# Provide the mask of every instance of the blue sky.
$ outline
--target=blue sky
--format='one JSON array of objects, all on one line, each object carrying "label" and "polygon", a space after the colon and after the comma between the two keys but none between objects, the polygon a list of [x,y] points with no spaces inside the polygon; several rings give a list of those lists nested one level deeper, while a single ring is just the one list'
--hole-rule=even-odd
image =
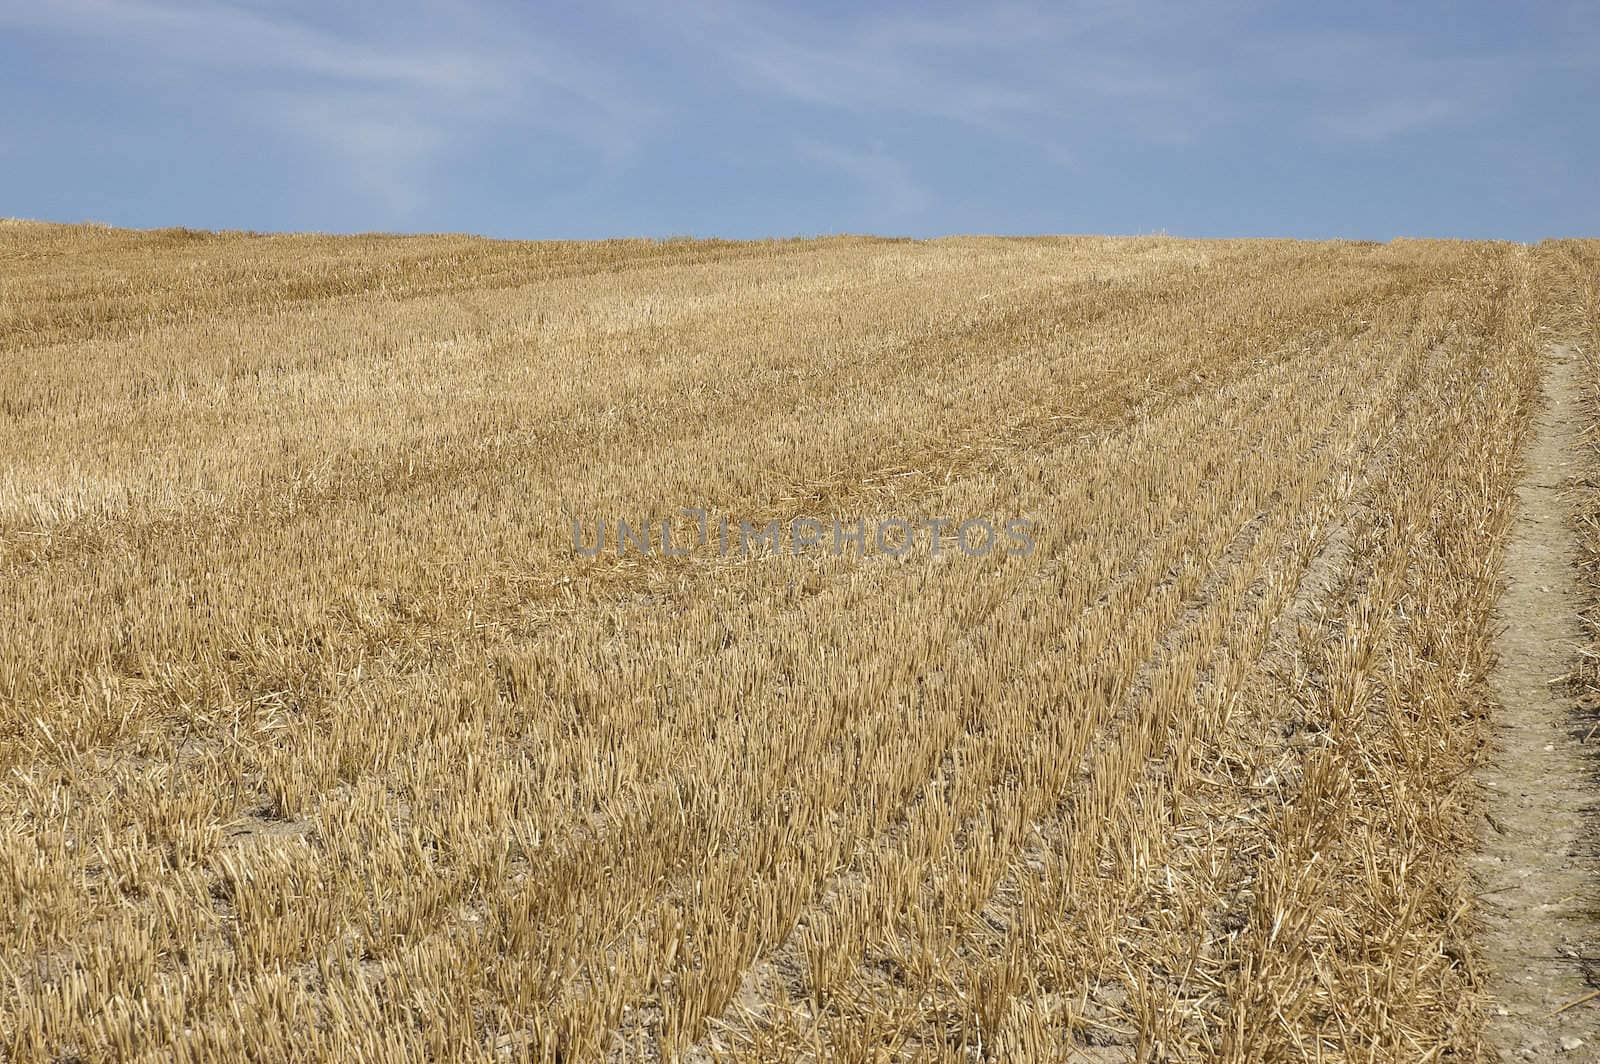
[{"label": "blue sky", "polygon": [[608,0],[556,5],[474,0],[286,0],[0,0],[0,215],[127,225],[294,230],[468,231],[503,237],[759,236],[854,232],[931,236],[952,233],[1169,233],[1188,236],[1487,237],[1530,241],[1556,235],[1600,235],[1600,4],[1119,2],[970,4],[716,1],[677,5]]}]

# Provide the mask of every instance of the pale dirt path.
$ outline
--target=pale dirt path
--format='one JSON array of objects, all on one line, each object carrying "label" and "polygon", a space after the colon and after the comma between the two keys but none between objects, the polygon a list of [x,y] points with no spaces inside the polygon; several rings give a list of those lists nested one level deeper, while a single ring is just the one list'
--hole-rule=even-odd
[{"label": "pale dirt path", "polygon": [[1488,805],[1482,852],[1473,859],[1484,890],[1485,958],[1491,967],[1489,1042],[1505,1060],[1600,1061],[1600,998],[1551,1014],[1592,991],[1579,958],[1595,956],[1595,862],[1585,853],[1585,808],[1596,802],[1592,762],[1570,727],[1571,703],[1560,680],[1572,667],[1582,637],[1577,616],[1582,603],[1575,567],[1578,547],[1560,492],[1577,468],[1582,417],[1578,404],[1578,359],[1568,347],[1553,349],[1543,385],[1544,403],[1535,420],[1517,493],[1519,506],[1505,558],[1507,586],[1499,606],[1498,664],[1490,681],[1502,708],[1497,724],[1498,750],[1481,775]]}]

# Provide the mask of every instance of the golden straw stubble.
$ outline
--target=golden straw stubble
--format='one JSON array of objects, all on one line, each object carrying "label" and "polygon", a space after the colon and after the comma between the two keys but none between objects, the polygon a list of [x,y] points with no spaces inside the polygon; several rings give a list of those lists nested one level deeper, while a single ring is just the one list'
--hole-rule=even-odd
[{"label": "golden straw stubble", "polygon": [[[1107,238],[517,243],[449,237],[293,237],[13,224],[0,229],[0,895],[4,1059],[1064,1059],[1353,1057],[1476,1052],[1482,1001],[1470,968],[1463,778],[1486,734],[1486,638],[1516,454],[1537,374],[1541,279],[1595,260],[1593,245],[1365,244]],[[953,520],[941,547],[726,551],[696,539],[684,506],[761,529]],[[688,552],[573,549],[573,518],[674,528]],[[1032,549],[969,554],[947,535],[973,519],[1028,522]]]}]

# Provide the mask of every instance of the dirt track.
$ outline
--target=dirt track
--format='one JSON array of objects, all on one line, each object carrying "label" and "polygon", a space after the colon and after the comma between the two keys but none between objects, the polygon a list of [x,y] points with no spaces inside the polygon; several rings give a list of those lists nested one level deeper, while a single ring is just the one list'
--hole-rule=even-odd
[{"label": "dirt track", "polygon": [[1585,973],[1586,942],[1593,940],[1594,863],[1581,849],[1585,806],[1592,801],[1590,758],[1569,726],[1570,706],[1562,683],[1580,643],[1578,616],[1581,603],[1574,566],[1577,544],[1560,495],[1574,469],[1582,420],[1577,405],[1577,356],[1570,348],[1554,348],[1544,383],[1544,406],[1534,423],[1518,495],[1518,512],[1505,559],[1507,586],[1501,603],[1494,690],[1502,709],[1497,756],[1482,777],[1488,791],[1484,851],[1477,859],[1484,889],[1485,954],[1493,969],[1490,986],[1497,1003],[1490,1029],[1491,1042],[1505,1058],[1542,1060],[1559,1053],[1566,1059],[1600,1060],[1600,998],[1583,1000],[1593,990]]}]

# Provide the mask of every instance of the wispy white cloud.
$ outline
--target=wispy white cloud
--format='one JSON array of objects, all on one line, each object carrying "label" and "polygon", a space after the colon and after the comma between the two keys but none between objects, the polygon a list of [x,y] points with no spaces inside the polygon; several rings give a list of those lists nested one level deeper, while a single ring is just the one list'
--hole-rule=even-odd
[{"label": "wispy white cloud", "polygon": [[[1262,19],[1259,5],[1240,0],[1038,3],[1021,0],[983,7],[930,5],[889,13],[869,6],[854,15],[819,18],[803,7],[780,7],[757,0],[711,0],[659,21],[659,29],[681,47],[705,53],[747,89],[777,101],[836,110],[864,120],[895,121],[911,118],[946,122],[1035,144],[1045,158],[1082,158],[1081,145],[1097,140],[1124,145],[1189,146],[1211,133],[1260,121],[1282,122],[1287,136],[1327,142],[1389,139],[1491,113],[1500,97],[1559,56],[1504,53],[1458,55],[1438,36],[1305,28],[1306,18],[1275,24]],[[630,10],[648,20],[652,10],[637,2]]]},{"label": "wispy white cloud", "polygon": [[1338,136],[1355,140],[1380,141],[1459,120],[1463,115],[1462,108],[1449,100],[1433,98],[1379,100],[1359,109],[1329,114],[1322,121],[1323,126]]},{"label": "wispy white cloud", "polygon": [[284,70],[352,83],[376,84],[465,95],[506,86],[501,71],[470,49],[444,45],[424,47],[387,46],[374,42],[343,38],[284,19],[222,3],[163,3],[156,0],[55,0],[48,4],[0,4],[0,24],[106,39],[134,48],[142,61],[158,57],[167,61],[224,70]]},{"label": "wispy white cloud", "polygon": [[430,19],[426,4],[405,0],[385,8],[383,24],[336,31],[309,24],[279,10],[251,9],[215,0],[59,0],[48,4],[0,2],[0,27],[99,41],[169,82],[191,84],[205,93],[203,102],[297,138],[345,180],[402,216],[426,196],[429,170],[464,140],[477,136],[552,136],[613,161],[626,157],[644,141],[660,106],[612,72],[582,61],[561,41],[539,39],[466,1],[452,8],[448,20]]},{"label": "wispy white cloud", "polygon": [[833,144],[810,140],[801,140],[795,146],[796,152],[802,159],[845,176],[867,195],[874,211],[889,219],[900,219],[922,212],[934,204],[934,196],[915,177],[909,167],[884,151],[880,144],[867,151],[850,150]]},{"label": "wispy white cloud", "polygon": [[[602,234],[735,214],[754,233],[801,216],[859,226],[868,216],[939,226],[1142,225],[1146,213],[1186,199],[1214,227],[1264,217],[1266,208],[1226,206],[1240,187],[1287,179],[1344,193],[1357,179],[1381,188],[1399,157],[1417,174],[1481,155],[1488,137],[1513,138],[1528,117],[1525,151],[1541,158],[1566,152],[1574,175],[1592,170],[1590,141],[1550,131],[1581,122],[1583,101],[1600,91],[1600,15],[1584,0],[1558,0],[1513,14],[1481,4],[1457,11],[1441,0],[1356,19],[1343,11],[1226,0],[1006,0],[980,6],[945,0],[817,7],[784,0],[705,0],[670,6],[643,0],[591,0],[581,5],[535,5],[506,0],[0,0],[0,39],[43,83],[37,104],[14,115],[7,179],[51,210],[72,212],[79,201],[127,203],[124,217],[178,217],[203,199],[218,217],[266,216],[276,224],[456,225]],[[64,184],[47,176],[61,152],[95,154],[137,178],[179,171],[172,181],[131,180],[106,193],[87,175]],[[749,186],[799,162],[809,171],[797,205]],[[201,181],[218,154],[250,195]],[[1280,157],[1237,181],[1241,162],[1275,152]],[[1352,165],[1321,166],[1333,154]]]},{"label": "wispy white cloud", "polygon": [[391,216],[406,217],[415,213],[426,201],[429,162],[448,145],[448,135],[435,125],[394,109],[386,98],[358,92],[284,92],[261,97],[262,119],[315,144],[357,192],[376,200]]},{"label": "wispy white cloud", "polygon": [[883,114],[948,120],[985,131],[1036,139],[1100,114],[1109,103],[1118,107],[1129,126],[1161,137],[1194,124],[1192,116],[1173,122],[1174,111],[1193,111],[1207,93],[1204,85],[1181,66],[1161,68],[1143,54],[1145,34],[1179,32],[1188,20],[1177,7],[1164,19],[1151,19],[1142,5],[1081,5],[1077,10],[1018,3],[983,8],[925,9],[915,13],[867,14],[826,21],[760,4],[723,2],[695,6],[694,13],[662,21],[664,30],[689,47],[708,50],[747,87],[777,98],[865,115]]},{"label": "wispy white cloud", "polygon": [[1429,42],[1372,33],[1285,31],[1254,36],[1237,44],[1244,87],[1256,88],[1268,107],[1296,109],[1306,134],[1339,141],[1380,142],[1433,129],[1462,125],[1487,118],[1507,107],[1542,59],[1508,50],[1500,53],[1462,55],[1432,50]]}]

